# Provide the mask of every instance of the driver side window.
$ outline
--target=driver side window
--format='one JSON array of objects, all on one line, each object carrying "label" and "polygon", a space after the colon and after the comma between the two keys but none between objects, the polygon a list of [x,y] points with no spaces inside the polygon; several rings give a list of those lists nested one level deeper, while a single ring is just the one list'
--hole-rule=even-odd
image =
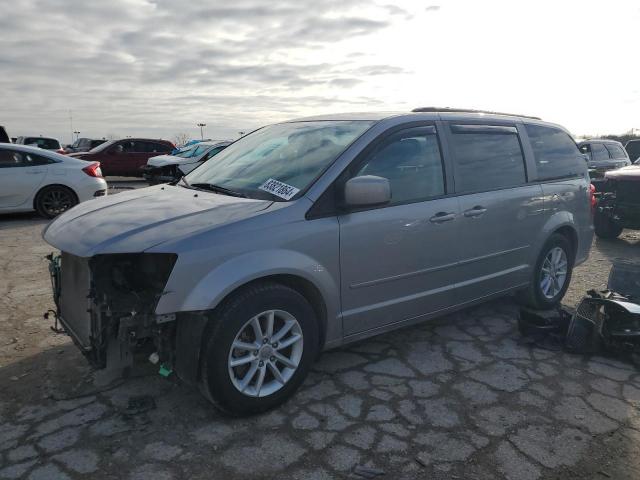
[{"label": "driver side window", "polygon": [[388,205],[417,202],[444,195],[445,191],[444,175],[441,156],[435,127],[423,127],[403,131],[390,136],[371,153],[360,166],[354,176],[374,175],[388,179],[391,187],[391,201]]}]

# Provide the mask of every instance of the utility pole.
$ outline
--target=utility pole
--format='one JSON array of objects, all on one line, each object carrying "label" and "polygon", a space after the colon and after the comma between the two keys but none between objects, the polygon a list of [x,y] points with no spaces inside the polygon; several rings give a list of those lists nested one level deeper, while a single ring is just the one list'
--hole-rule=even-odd
[{"label": "utility pole", "polygon": [[201,140],[204,140],[203,129],[207,125],[204,123],[197,123],[197,126],[200,127],[201,135]]},{"label": "utility pole", "polygon": [[72,114],[72,110],[69,110],[69,119],[70,125],[71,139],[71,143],[73,143],[73,134],[74,130],[73,127]]}]

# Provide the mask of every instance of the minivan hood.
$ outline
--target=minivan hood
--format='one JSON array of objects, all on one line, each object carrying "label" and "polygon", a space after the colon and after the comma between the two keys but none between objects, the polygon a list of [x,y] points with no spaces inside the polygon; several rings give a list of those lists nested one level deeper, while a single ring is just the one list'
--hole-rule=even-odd
[{"label": "minivan hood", "polygon": [[91,200],[80,204],[58,217],[44,229],[43,238],[52,246],[77,256],[88,257],[101,253],[134,253],[144,251],[154,246],[250,217],[269,207],[274,202],[227,196],[175,186],[159,185]]}]

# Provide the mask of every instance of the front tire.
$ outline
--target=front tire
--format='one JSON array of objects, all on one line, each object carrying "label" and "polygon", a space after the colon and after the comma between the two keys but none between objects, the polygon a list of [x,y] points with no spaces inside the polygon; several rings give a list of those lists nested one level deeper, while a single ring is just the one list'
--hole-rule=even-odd
[{"label": "front tire", "polygon": [[35,208],[39,215],[47,219],[51,219],[63,213],[78,204],[78,200],[74,192],[66,187],[58,185],[44,187],[37,195],[34,202]]},{"label": "front tire", "polygon": [[234,295],[223,304],[206,335],[201,372],[201,390],[210,401],[224,412],[234,415],[248,415],[267,411],[284,403],[303,382],[317,354],[319,335],[316,314],[310,304],[299,292],[280,284],[270,282],[255,285],[245,289]]},{"label": "front tire", "polygon": [[531,282],[527,289],[521,293],[519,298],[520,302],[534,309],[543,310],[551,309],[558,305],[564,296],[570,283],[574,260],[574,253],[571,244],[567,238],[559,233],[554,233],[546,242],[535,264]]}]

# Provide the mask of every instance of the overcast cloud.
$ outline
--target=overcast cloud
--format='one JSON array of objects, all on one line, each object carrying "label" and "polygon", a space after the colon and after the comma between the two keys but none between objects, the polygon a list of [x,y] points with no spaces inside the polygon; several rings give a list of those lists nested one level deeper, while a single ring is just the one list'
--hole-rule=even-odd
[{"label": "overcast cloud", "polygon": [[473,107],[527,113],[564,124],[575,133],[613,133],[640,127],[639,6],[636,1],[590,2],[516,2],[440,1],[432,4],[418,1],[310,0],[235,0],[231,1],[119,0],[99,1],[73,0],[2,0],[4,14],[0,19],[0,121],[12,135],[34,134],[51,135],[69,142],[71,110],[74,128],[87,137],[146,135],[172,139],[179,132],[197,136],[196,123],[205,121],[207,137],[230,137],[263,124],[299,116],[348,111],[406,110],[423,105]]}]

